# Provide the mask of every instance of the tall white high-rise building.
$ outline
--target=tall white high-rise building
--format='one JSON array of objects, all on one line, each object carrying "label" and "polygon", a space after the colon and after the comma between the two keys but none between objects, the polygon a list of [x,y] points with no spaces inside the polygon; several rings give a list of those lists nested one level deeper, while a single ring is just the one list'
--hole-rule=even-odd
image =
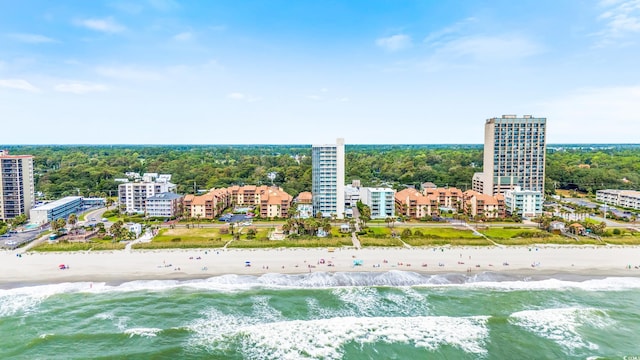
[{"label": "tall white high-rise building", "polygon": [[30,209],[34,206],[35,198],[33,170],[33,156],[29,155],[9,155],[8,150],[0,150],[0,220],[4,221],[12,219],[20,215],[25,215],[29,216]]},{"label": "tall white high-rise building", "polygon": [[345,182],[345,147],[343,138],[338,138],[336,144],[316,145],[312,145],[312,178],[313,212],[314,216],[320,212],[324,217],[328,217],[334,214],[340,219],[344,218],[345,206],[345,194],[344,190]]},{"label": "tall white high-rise building", "polygon": [[500,118],[487,119],[485,125],[484,156],[483,172],[474,174],[473,179],[473,190],[489,195],[503,194],[507,190],[513,189],[517,186],[524,190],[538,191],[544,193],[546,146],[546,118],[536,118],[530,115],[524,115],[521,119],[514,115],[504,115]]}]

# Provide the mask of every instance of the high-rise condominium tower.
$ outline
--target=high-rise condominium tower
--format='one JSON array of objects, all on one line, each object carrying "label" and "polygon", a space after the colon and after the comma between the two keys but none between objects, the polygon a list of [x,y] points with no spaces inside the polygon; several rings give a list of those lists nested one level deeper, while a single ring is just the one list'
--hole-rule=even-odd
[{"label": "high-rise condominium tower", "polygon": [[504,115],[500,118],[494,118],[486,120],[485,127],[484,154],[483,172],[474,174],[473,181],[473,190],[489,195],[502,194],[507,190],[512,189],[516,186],[520,186],[523,190],[528,190],[544,192],[545,165],[546,151],[546,118],[536,118],[530,115],[524,115],[521,119],[514,115]]},{"label": "high-rise condominium tower", "polygon": [[312,145],[312,180],[313,210],[314,216],[320,211],[324,217],[328,217],[334,214],[340,219],[344,217],[345,207],[344,189],[345,179],[345,163],[344,156],[345,154],[344,139],[338,138],[336,144],[320,145]]},{"label": "high-rise condominium tower", "polygon": [[29,155],[9,155],[8,150],[0,150],[0,220],[8,220],[24,214],[28,216],[30,210],[33,206],[35,200],[33,170],[33,156]]}]

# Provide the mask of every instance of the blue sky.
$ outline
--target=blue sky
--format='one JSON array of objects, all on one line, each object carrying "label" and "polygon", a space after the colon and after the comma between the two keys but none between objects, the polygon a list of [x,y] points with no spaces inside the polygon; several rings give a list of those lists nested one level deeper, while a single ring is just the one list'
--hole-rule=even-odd
[{"label": "blue sky", "polygon": [[342,136],[349,143],[397,143],[401,144],[482,143],[484,119],[505,114],[528,114],[548,118],[548,143],[639,142],[640,124],[640,0],[564,1],[398,1],[317,1],[295,0],[286,1],[62,0],[0,0],[0,144],[176,144],[329,143]]}]

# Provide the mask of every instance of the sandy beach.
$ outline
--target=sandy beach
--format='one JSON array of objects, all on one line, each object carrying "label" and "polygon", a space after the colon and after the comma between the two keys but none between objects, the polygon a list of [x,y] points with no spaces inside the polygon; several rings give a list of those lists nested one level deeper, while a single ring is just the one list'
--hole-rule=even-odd
[{"label": "sandy beach", "polygon": [[[539,274],[570,273],[598,276],[640,276],[640,247],[623,247],[565,246],[557,245],[530,247],[451,247],[400,249],[370,248],[357,250],[353,249],[337,249],[330,253],[326,248],[308,249],[276,249],[230,250],[213,249],[135,251],[24,253],[18,256],[16,252],[4,251],[0,253],[0,286],[28,283],[48,283],[86,281],[104,281],[117,282],[147,279],[186,279],[203,278],[225,274],[256,275],[268,273],[279,273],[292,274],[314,272],[378,271],[401,270],[425,273],[450,273],[507,272],[518,274]],[[63,264],[69,269],[58,268]],[[354,260],[362,264],[354,266]]]}]

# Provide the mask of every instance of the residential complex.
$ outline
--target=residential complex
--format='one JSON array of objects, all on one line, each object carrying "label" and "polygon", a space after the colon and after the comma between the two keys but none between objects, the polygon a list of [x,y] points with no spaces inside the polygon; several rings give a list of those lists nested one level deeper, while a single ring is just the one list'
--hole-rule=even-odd
[{"label": "residential complex", "polygon": [[0,220],[4,221],[12,219],[20,215],[29,215],[30,209],[34,206],[35,196],[33,170],[33,156],[29,155],[10,155],[8,150],[0,150]]},{"label": "residential complex", "polygon": [[395,198],[396,208],[399,215],[402,215],[408,218],[418,219],[430,216],[436,216],[439,214],[438,209],[438,203],[436,198],[432,196],[430,197],[426,196],[421,192],[413,188],[408,188],[400,191],[395,194]]},{"label": "residential complex", "polygon": [[344,218],[345,208],[344,190],[345,178],[345,152],[344,139],[338,138],[336,144],[318,145],[312,145],[312,180],[313,208],[314,216],[320,212],[324,217],[329,217],[334,213],[338,219]]},{"label": "residential complex", "polygon": [[149,217],[156,217],[171,218],[182,215],[182,200],[184,196],[169,192],[162,192],[154,195],[146,199],[146,215]]},{"label": "residential complex", "polygon": [[523,218],[532,218],[542,214],[542,207],[543,199],[541,191],[523,190],[517,185],[514,189],[506,191],[504,195],[505,206],[506,212],[512,215],[516,214]]},{"label": "residential complex", "polygon": [[142,177],[142,181],[138,182],[129,182],[123,183],[118,186],[118,197],[121,209],[127,213],[144,213],[146,209],[146,199],[159,193],[174,192],[176,186],[170,182],[172,176],[167,174],[146,173]]},{"label": "residential complex", "polygon": [[395,198],[396,207],[401,215],[411,218],[422,218],[430,216],[439,216],[441,209],[446,210],[450,209],[461,210],[463,203],[463,195],[462,191],[456,188],[440,188],[426,187],[421,191],[411,188],[405,189],[396,193]]},{"label": "residential complex", "polygon": [[640,210],[640,191],[628,190],[619,190],[607,189],[605,190],[600,190],[596,191],[596,200],[611,205]]},{"label": "residential complex", "polygon": [[192,195],[186,195],[184,199],[184,212],[193,218],[212,219],[217,218],[228,206],[241,207],[249,207],[258,208],[259,214],[263,218],[288,217],[290,208],[293,198],[279,187],[262,185],[262,186],[249,185],[243,186],[234,185],[228,188],[218,189],[213,189],[208,193],[200,196]]},{"label": "residential complex", "polygon": [[463,193],[464,199],[465,213],[469,216],[474,218],[483,217],[488,219],[491,218],[500,218],[505,216],[505,203],[504,196],[500,194],[494,196],[483,194],[473,190],[469,190]]},{"label": "residential complex", "polygon": [[260,217],[265,218],[285,218],[289,216],[289,209],[293,200],[292,196],[287,193],[278,187],[272,186],[260,192]]},{"label": "residential complex", "polygon": [[212,189],[209,193],[198,196],[191,194],[185,195],[183,202],[183,209],[185,215],[193,218],[214,219],[218,217],[231,204],[231,200],[229,192],[227,189]]},{"label": "residential complex", "polygon": [[378,188],[362,187],[360,190],[360,196],[361,202],[369,207],[371,211],[371,219],[385,219],[388,217],[395,217],[395,190],[388,188]]},{"label": "residential complex", "polygon": [[79,214],[83,209],[83,198],[79,196],[69,196],[43,205],[30,210],[30,222],[38,225],[42,225],[61,218],[67,218],[72,214]]},{"label": "residential complex", "polygon": [[546,148],[546,118],[536,118],[530,115],[524,115],[521,119],[514,115],[504,115],[500,118],[486,119],[485,128],[483,172],[474,174],[472,184],[473,190],[488,195],[502,194],[507,190],[520,186],[521,189],[544,192],[544,187]]}]

